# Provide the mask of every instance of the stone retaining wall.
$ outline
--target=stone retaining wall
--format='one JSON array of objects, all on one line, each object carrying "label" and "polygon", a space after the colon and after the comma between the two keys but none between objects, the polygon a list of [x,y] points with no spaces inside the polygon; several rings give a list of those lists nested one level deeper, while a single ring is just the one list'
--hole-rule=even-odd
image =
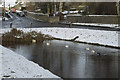
[{"label": "stone retaining wall", "polygon": [[67,17],[67,21],[72,22],[86,23],[97,23],[110,24],[118,24],[119,21],[118,20],[120,17],[118,19],[118,16],[114,15],[98,15],[100,16],[96,15],[98,16],[95,15],[91,16],[93,15],[89,16],[85,16],[77,15],[71,16],[73,15],[68,15]]},{"label": "stone retaining wall", "polygon": [[41,13],[28,12],[27,11],[27,16],[34,19],[47,22],[59,22],[59,17],[58,16],[52,17],[54,16],[49,17],[49,15]]}]

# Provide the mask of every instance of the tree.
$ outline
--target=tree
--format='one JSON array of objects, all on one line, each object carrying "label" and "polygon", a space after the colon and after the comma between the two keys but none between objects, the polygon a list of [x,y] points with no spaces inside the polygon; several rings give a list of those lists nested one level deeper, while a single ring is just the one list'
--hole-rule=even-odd
[{"label": "tree", "polygon": [[120,15],[120,2],[119,0],[116,4],[117,10],[117,14]]},{"label": "tree", "polygon": [[103,15],[116,15],[117,14],[116,7],[115,8],[116,3],[114,2],[92,2],[88,4],[89,8],[89,10],[90,14]]}]

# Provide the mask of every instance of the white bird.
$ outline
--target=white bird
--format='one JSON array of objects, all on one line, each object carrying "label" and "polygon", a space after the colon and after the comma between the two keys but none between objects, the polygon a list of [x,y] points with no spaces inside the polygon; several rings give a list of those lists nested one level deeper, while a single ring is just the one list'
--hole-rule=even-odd
[{"label": "white bird", "polygon": [[92,51],[93,55],[95,52],[93,49]]},{"label": "white bird", "polygon": [[51,43],[46,43],[47,46],[51,45],[49,44]]},{"label": "white bird", "polygon": [[64,47],[68,48],[70,46],[67,45]]},{"label": "white bird", "polygon": [[98,51],[96,54],[100,56],[101,55]]},{"label": "white bird", "polygon": [[90,49],[91,48],[87,48],[85,49],[89,51]]},{"label": "white bird", "polygon": [[32,39],[32,42],[35,43],[36,43],[36,40]]}]

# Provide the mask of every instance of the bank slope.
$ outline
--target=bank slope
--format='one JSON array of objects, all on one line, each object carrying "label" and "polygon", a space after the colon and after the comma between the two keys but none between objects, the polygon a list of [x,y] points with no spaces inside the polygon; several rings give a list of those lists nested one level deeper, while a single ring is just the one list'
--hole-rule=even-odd
[{"label": "bank slope", "polygon": [[[30,28],[32,29],[28,28],[16,28],[25,32],[35,31],[37,32],[41,32],[41,33],[46,35],[47,34],[53,36],[51,37],[62,39],[69,40],[73,39],[77,36],[78,36],[77,40],[76,38],[75,41],[87,43],[94,44],[102,45],[107,46],[116,47],[120,47],[119,43],[119,39],[120,31],[112,31],[96,30],[87,29],[73,28],[57,28],[53,27],[55,28]],[[10,28],[5,28],[7,29],[1,29],[1,34],[7,32],[11,30]]]},{"label": "bank slope", "polygon": [[0,61],[2,61],[2,68],[1,66],[2,70],[2,78],[53,78],[60,79],[59,77],[53,74],[49,71],[41,67],[37,64],[33,62],[28,60],[24,57],[20,55],[19,55],[11,50],[8,49],[0,45]]}]

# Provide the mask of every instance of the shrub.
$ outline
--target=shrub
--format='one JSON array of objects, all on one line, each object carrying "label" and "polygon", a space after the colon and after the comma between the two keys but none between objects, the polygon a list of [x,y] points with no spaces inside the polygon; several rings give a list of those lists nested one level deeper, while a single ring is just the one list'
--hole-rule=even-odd
[{"label": "shrub", "polygon": [[43,42],[45,39],[44,35],[42,33],[38,33],[35,31],[25,33],[21,30],[13,29],[11,31],[6,33],[2,34],[2,37],[1,36],[0,38],[2,38],[2,44],[3,43],[31,43],[33,39],[37,41],[38,42]]}]

